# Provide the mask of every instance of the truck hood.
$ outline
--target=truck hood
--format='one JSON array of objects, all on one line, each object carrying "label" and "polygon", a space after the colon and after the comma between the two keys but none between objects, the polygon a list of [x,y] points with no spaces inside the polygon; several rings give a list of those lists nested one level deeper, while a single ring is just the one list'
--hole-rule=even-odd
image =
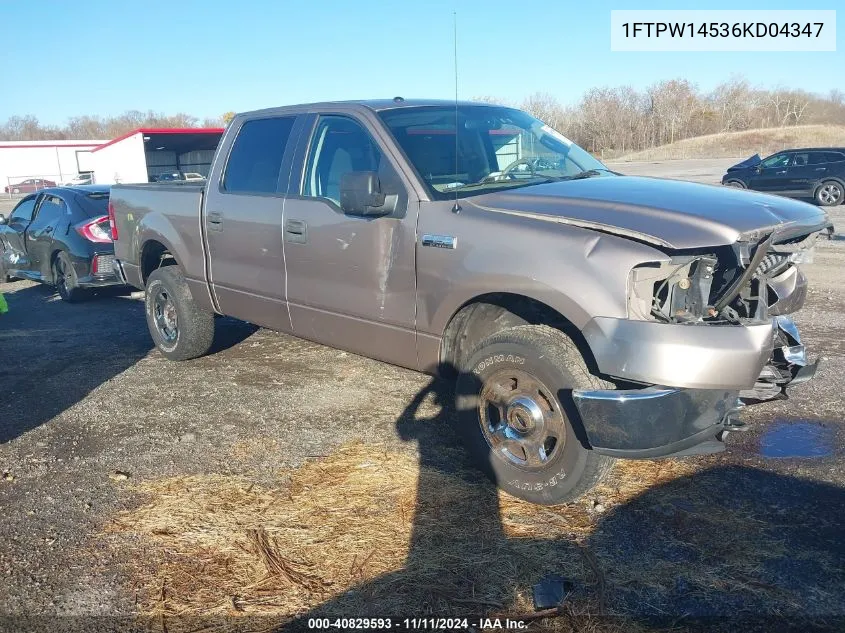
[{"label": "truck hood", "polygon": [[764,234],[775,231],[786,236],[803,235],[830,225],[827,215],[817,207],[789,199],[726,187],[663,179],[627,176],[608,176],[535,185],[473,197],[466,201],[487,212],[509,214],[543,221],[563,223],[628,237],[674,250],[728,245],[742,239],[757,240]]}]

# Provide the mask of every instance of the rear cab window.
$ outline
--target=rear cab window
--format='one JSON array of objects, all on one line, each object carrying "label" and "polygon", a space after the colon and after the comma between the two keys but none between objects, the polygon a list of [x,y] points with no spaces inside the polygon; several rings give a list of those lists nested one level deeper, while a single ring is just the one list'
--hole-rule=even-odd
[{"label": "rear cab window", "polygon": [[226,193],[251,194],[277,194],[280,190],[279,183],[283,159],[296,119],[295,115],[246,120],[240,128],[230,151],[221,183],[221,190]]}]

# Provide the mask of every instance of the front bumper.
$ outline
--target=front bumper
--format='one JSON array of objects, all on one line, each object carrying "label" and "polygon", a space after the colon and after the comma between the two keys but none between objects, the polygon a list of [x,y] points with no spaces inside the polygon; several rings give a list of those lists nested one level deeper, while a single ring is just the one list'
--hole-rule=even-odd
[{"label": "front bumper", "polygon": [[[723,450],[722,440],[725,431],[743,430],[746,426],[739,420],[738,413],[744,405],[785,396],[787,386],[808,380],[815,372],[818,362],[809,363],[796,326],[789,317],[778,317],[767,327],[769,339],[764,346],[766,355],[760,360],[756,375],[748,389],[746,377],[727,388],[693,388],[661,385],[629,390],[573,390],[572,395],[590,444],[596,452],[616,457],[633,458],[649,458],[707,453]],[[670,340],[660,353],[667,364],[681,371],[684,365],[694,360],[679,350],[680,360],[667,357],[668,351],[680,343]],[[715,363],[731,376],[746,376],[727,364],[737,357],[736,350],[725,359],[720,346],[713,349]],[[689,380],[690,372],[686,372],[679,380]],[[741,351],[744,355],[753,356],[748,350]]]},{"label": "front bumper", "polygon": [[716,325],[704,323],[676,324],[601,317],[595,317],[588,323],[583,332],[601,373],[628,381],[654,385],[662,385],[690,389],[721,389],[728,390],[752,388],[772,353],[774,336],[774,321],[756,325]]}]

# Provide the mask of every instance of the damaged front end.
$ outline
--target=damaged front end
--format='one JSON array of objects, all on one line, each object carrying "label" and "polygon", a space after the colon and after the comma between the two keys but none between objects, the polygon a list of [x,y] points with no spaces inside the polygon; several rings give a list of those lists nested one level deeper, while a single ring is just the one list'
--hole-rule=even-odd
[{"label": "damaged front end", "polygon": [[617,382],[619,389],[572,392],[590,443],[597,452],[627,458],[673,456],[720,451],[726,432],[745,429],[737,414],[744,405],[785,397],[787,387],[807,380],[814,375],[819,361],[809,362],[796,325],[788,315],[802,308],[807,294],[807,281],[798,264],[810,261],[820,228],[798,235],[775,233],[749,236],[730,247],[674,253],[662,261],[642,264],[631,271],[629,287],[629,319],[594,318],[583,331],[600,371]]}]

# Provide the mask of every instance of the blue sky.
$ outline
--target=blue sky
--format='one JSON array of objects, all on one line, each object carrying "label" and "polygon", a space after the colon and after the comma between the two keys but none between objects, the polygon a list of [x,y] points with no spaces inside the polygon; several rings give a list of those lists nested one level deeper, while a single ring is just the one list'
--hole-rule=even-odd
[{"label": "blue sky", "polygon": [[535,92],[547,92],[564,102],[573,102],[592,86],[628,84],[640,88],[662,79],[685,77],[707,90],[734,73],[744,74],[755,84],[768,87],[782,85],[824,93],[842,85],[845,56],[845,22],[838,28],[836,53],[636,53],[610,52],[610,9],[746,9],[843,8],[842,0],[820,0],[809,5],[779,0],[697,3],[618,0],[614,2],[557,0],[543,3],[513,0],[335,0],[226,0],[132,1],[88,0],[84,2],[0,0],[0,23],[3,32],[0,65],[6,78],[0,92],[0,121],[12,115],[34,114],[44,123],[63,123],[68,116],[83,114],[114,115],[129,109],[184,112],[200,117],[305,101],[397,96],[450,98],[454,95],[452,13],[457,10],[460,97],[491,95],[515,101]]}]

